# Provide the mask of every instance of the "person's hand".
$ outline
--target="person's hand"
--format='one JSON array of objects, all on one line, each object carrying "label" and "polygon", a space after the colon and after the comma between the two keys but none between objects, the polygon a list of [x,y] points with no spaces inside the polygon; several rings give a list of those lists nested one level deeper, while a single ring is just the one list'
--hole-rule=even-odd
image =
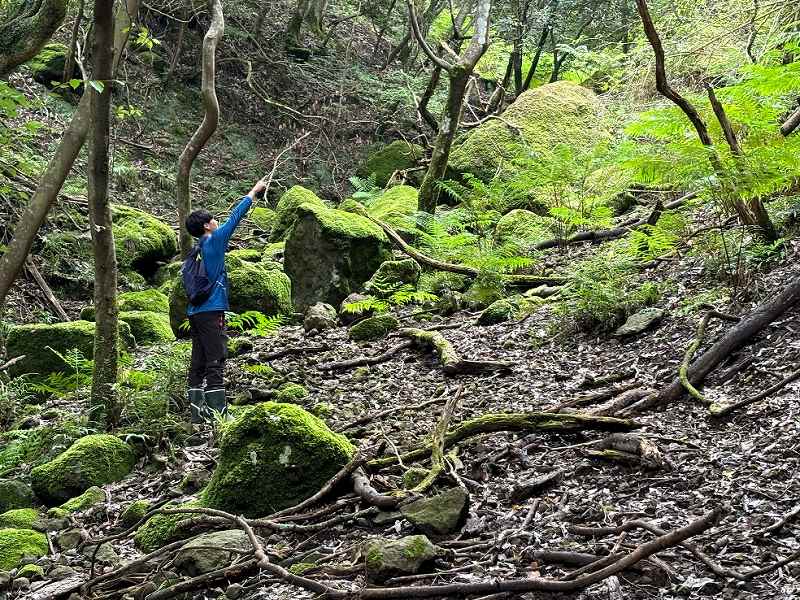
[{"label": "person's hand", "polygon": [[248,194],[252,199],[256,199],[260,196],[258,195],[263,193],[266,189],[266,184],[262,181],[258,181],[251,190]]}]

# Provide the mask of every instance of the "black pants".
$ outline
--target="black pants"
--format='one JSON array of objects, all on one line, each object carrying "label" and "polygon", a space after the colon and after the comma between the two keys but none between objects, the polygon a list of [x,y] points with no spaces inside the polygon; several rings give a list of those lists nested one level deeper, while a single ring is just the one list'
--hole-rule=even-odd
[{"label": "black pants", "polygon": [[188,388],[201,388],[205,378],[207,391],[224,389],[224,366],[227,353],[227,340],[224,311],[211,311],[196,314],[189,317],[192,346],[191,362],[188,379]]}]

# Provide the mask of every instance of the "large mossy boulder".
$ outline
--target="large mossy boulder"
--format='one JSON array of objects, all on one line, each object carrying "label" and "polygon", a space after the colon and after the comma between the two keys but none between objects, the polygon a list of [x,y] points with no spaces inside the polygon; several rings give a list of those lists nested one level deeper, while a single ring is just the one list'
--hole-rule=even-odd
[{"label": "large mossy boulder", "polygon": [[169,342],[175,340],[175,335],[172,330],[168,314],[140,310],[138,311],[125,311],[119,313],[119,319],[129,325],[133,336],[138,345],[149,345]]},{"label": "large mossy boulder", "polygon": [[[118,309],[121,312],[138,311],[145,311],[165,314],[169,314],[169,300],[168,296],[156,289],[147,289],[149,290],[127,292],[119,294],[118,299]],[[94,320],[95,316],[94,306],[88,306],[81,310],[80,317],[85,320]]]},{"label": "large mossy boulder", "polygon": [[251,517],[259,517],[296,504],[314,494],[338,471],[350,460],[355,449],[345,437],[331,431],[323,421],[296,405],[271,402],[265,402],[242,410],[235,420],[224,427],[219,444],[220,452],[217,466],[203,496],[203,505]]},{"label": "large mossy boulder", "polygon": [[413,259],[409,258],[407,259],[388,261],[382,263],[378,269],[364,285],[364,290],[369,294],[380,297],[386,297],[390,296],[401,287],[405,285],[409,285],[415,288],[419,281],[422,271],[420,265]]},{"label": "large mossy boulder", "polygon": [[[248,262],[236,257],[226,257],[226,267],[228,274],[228,286],[230,310],[237,313],[241,313],[251,310],[259,311],[268,316],[287,314],[292,311],[291,296],[292,283],[287,275],[269,263],[264,262],[258,263]],[[177,335],[181,335],[180,326],[187,318],[188,301],[181,279],[177,277],[172,288],[170,296],[170,322],[173,332]]]},{"label": "large mossy boulder", "polygon": [[96,434],[83,437],[50,462],[35,467],[31,472],[32,487],[37,496],[48,505],[57,505],[80,495],[91,487],[118,481],[131,472],[135,463],[135,455],[130,446],[115,436],[104,434]]},{"label": "large mossy boulder", "polygon": [[133,270],[145,276],[153,276],[160,265],[168,262],[177,252],[177,235],[168,224],[145,212],[128,206],[112,205],[113,230],[118,264],[121,270]]},{"label": "large mossy boulder", "polygon": [[50,43],[45,45],[39,53],[32,59],[27,64],[31,71],[34,80],[39,83],[49,88],[62,81],[63,73],[65,66],[68,49],[66,45],[59,43]]},{"label": "large mossy boulder", "polygon": [[284,262],[285,270],[291,279],[294,305],[300,312],[318,301],[337,306],[351,293],[360,290],[362,286],[384,261],[391,259],[391,244],[382,229],[363,216],[334,209],[322,208],[312,204],[303,204],[298,208],[296,221],[286,242]]},{"label": "large mossy boulder", "polygon": [[297,217],[298,208],[303,204],[307,204],[323,208],[327,206],[315,193],[299,185],[295,185],[284,193],[279,199],[276,205],[275,215],[270,234],[270,242],[278,242],[284,240]]},{"label": "large mossy boulder", "polygon": [[593,92],[574,83],[566,81],[559,81],[524,92],[504,112],[501,119],[489,120],[472,131],[451,153],[448,167],[456,173],[470,173],[485,181],[490,180],[498,170],[508,166],[509,162],[529,151],[544,155],[562,143],[577,149],[591,148],[607,135],[601,124],[602,105]]},{"label": "large mossy boulder", "polygon": [[[31,324],[15,326],[10,329],[6,339],[7,354],[9,358],[26,357],[9,367],[9,373],[12,377],[27,373],[47,374],[58,371],[63,371],[70,368],[56,355],[55,351],[63,355],[75,347],[87,358],[91,359],[93,355],[95,326],[94,322],[80,320],[76,321],[48,324]],[[121,347],[132,347],[135,343],[129,325],[120,321],[119,326]]]},{"label": "large mossy boulder", "polygon": [[393,174],[397,171],[404,171],[415,166],[424,155],[424,150],[421,146],[401,140],[395,140],[367,157],[366,162],[357,170],[356,174],[365,179],[374,174],[378,186],[383,187],[388,184]]},{"label": "large mossy boulder", "polygon": [[28,529],[5,528],[0,530],[0,570],[10,570],[18,567],[23,559],[27,557],[39,558],[46,555],[49,550],[47,537],[42,533]]}]

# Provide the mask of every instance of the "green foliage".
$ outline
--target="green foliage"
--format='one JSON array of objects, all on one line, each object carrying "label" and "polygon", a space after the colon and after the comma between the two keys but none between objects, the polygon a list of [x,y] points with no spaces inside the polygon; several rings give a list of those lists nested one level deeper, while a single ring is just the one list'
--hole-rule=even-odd
[{"label": "green foliage", "polygon": [[670,253],[674,251],[685,229],[685,220],[680,213],[670,212],[662,214],[655,226],[646,224],[630,232],[627,238],[627,242],[624,247],[624,251],[631,257],[643,262],[652,260]]},{"label": "green foliage", "polygon": [[62,371],[56,371],[40,377],[32,377],[28,386],[31,391],[39,394],[63,397],[73,393],[91,384],[93,369],[93,360],[85,358],[82,352],[76,348],[69,349],[63,354],[48,346],[47,348],[52,351],[68,370]]},{"label": "green foliage", "polygon": [[0,378],[0,431],[4,431],[13,421],[16,417],[18,408],[27,404],[34,399],[34,395],[29,383],[24,377],[7,380]]},{"label": "green foliage", "polygon": [[282,315],[267,316],[260,311],[253,310],[238,314],[230,312],[226,313],[226,323],[228,328],[239,333],[244,333],[258,337],[266,337],[276,332],[280,327],[286,323],[286,317]]},{"label": "green foliage", "polygon": [[357,176],[353,176],[348,179],[355,191],[351,196],[353,199],[361,203],[368,208],[376,199],[380,197],[383,192],[382,188],[377,185],[377,177],[375,173],[371,173],[366,179]]},{"label": "green foliage", "polygon": [[161,41],[152,37],[150,30],[146,27],[140,24],[136,33],[132,40],[132,44],[136,47],[148,50],[152,50],[154,46],[160,45]]},{"label": "green foliage", "polygon": [[389,291],[385,298],[377,298],[373,296],[368,296],[362,300],[345,304],[342,308],[343,312],[348,313],[363,314],[371,311],[377,313],[384,313],[389,311],[393,307],[416,303],[434,302],[438,300],[437,296],[429,292],[416,290],[411,284],[396,284],[393,290]]}]

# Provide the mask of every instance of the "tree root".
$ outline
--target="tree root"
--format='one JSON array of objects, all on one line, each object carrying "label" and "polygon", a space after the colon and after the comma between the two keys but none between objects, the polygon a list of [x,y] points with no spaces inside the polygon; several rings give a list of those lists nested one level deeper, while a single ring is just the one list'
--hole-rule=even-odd
[{"label": "tree root", "polygon": [[432,351],[436,353],[442,365],[444,373],[448,375],[476,374],[499,371],[510,371],[511,363],[495,361],[475,361],[465,360],[460,357],[451,344],[438,332],[413,328],[405,328],[398,332],[400,336],[410,338],[412,345],[427,351]]},{"label": "tree root", "polygon": [[463,392],[463,386],[460,386],[456,392],[447,401],[441,415],[432,435],[431,452],[431,468],[419,484],[410,491],[413,493],[424,493],[435,481],[444,469],[445,465],[444,448],[444,440],[453,414],[458,404],[458,402]]},{"label": "tree root", "polygon": [[658,447],[652,442],[633,434],[615,433],[598,443],[599,450],[588,450],[583,452],[588,456],[642,467],[646,469],[653,470],[662,468],[666,463],[665,459]]},{"label": "tree root", "polygon": [[709,406],[709,412],[712,417],[721,417],[727,415],[736,410],[745,406],[755,403],[764,399],[773,393],[781,389],[790,383],[800,378],[800,369],[798,369],[779,382],[758,394],[744,400],[734,403],[726,405],[714,403]]},{"label": "tree root", "polygon": [[347,370],[363,366],[369,366],[386,362],[402,351],[411,348],[413,342],[409,341],[405,341],[393,347],[381,354],[369,357],[361,357],[353,359],[333,362],[320,364],[317,368],[323,371],[334,371]]},{"label": "tree root", "polygon": [[702,403],[707,405],[711,404],[692,384],[689,380],[687,373],[692,359],[696,351],[702,343],[705,336],[705,331],[711,318],[715,317],[734,322],[738,322],[739,318],[730,314],[719,312],[715,310],[709,310],[700,321],[698,325],[696,335],[694,339],[687,349],[683,360],[679,370],[679,377],[683,386],[689,394]]}]

